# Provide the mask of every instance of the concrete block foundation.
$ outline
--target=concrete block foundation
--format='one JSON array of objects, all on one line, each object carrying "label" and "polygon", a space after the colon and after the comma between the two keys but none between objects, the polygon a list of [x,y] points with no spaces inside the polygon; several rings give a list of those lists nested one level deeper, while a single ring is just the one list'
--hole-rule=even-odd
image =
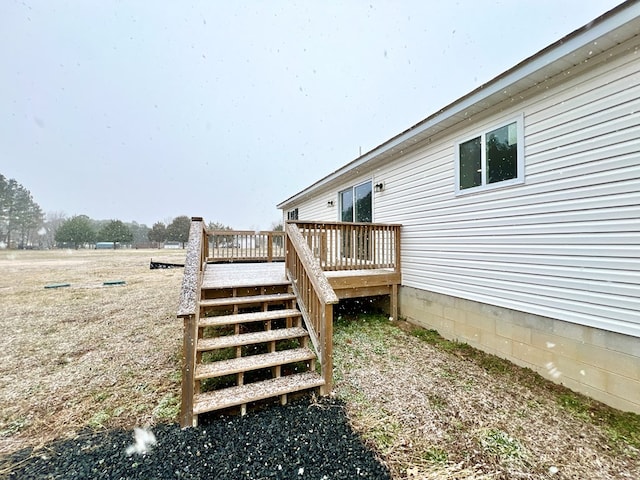
[{"label": "concrete block foundation", "polygon": [[620,410],[640,413],[640,339],[625,335],[477,302],[404,286],[399,289],[399,302],[400,316],[412,323],[424,328],[437,330],[444,338],[463,342],[484,351],[506,359],[520,366],[530,368],[544,377]]}]

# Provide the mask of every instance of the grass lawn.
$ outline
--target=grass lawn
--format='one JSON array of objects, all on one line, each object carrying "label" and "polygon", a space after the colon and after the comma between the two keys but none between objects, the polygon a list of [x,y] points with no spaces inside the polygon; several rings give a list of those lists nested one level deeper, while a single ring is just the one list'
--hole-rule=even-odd
[{"label": "grass lawn", "polygon": [[[98,428],[144,425],[160,421],[173,421],[178,410],[182,324],[175,316],[183,269],[149,270],[150,258],[183,264],[185,250],[57,250],[53,251],[0,251],[0,349],[0,452],[8,452],[26,446],[43,445],[54,438],[70,436],[83,426]],[[124,285],[105,286],[103,282],[124,281]],[[70,287],[44,288],[55,284],[70,284]]]},{"label": "grass lawn", "polygon": [[618,411],[545,380],[534,372],[462,344],[445,340],[434,331],[421,329],[404,322],[390,322],[385,315],[348,313],[337,319],[334,334],[336,394],[346,400],[352,425],[380,454],[396,478],[421,479],[509,479],[518,478],[607,479],[640,478],[640,416]]},{"label": "grass lawn", "polygon": [[[615,411],[548,382],[537,375],[464,345],[444,340],[434,332],[415,328],[403,322],[390,322],[384,315],[364,314],[366,303],[353,303],[354,309],[338,309],[335,325],[335,394],[346,403],[352,425],[399,479],[452,479],[539,478],[588,479],[640,478],[640,417]],[[149,270],[150,259],[182,264],[186,252],[173,250],[61,250],[44,252],[0,251],[0,428],[0,454],[46,444],[56,438],[70,438],[81,429],[129,428],[176,421],[180,395],[181,321],[175,317],[183,269]],[[67,287],[44,288],[54,284],[71,284]]]}]

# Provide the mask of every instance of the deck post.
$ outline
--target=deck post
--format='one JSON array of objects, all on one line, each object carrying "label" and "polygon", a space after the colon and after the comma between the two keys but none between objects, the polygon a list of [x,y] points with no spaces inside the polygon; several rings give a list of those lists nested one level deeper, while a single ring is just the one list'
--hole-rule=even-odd
[{"label": "deck post", "polygon": [[391,284],[390,303],[390,315],[395,322],[399,319],[398,314],[399,314],[398,309],[398,284]]},{"label": "deck post", "polygon": [[272,233],[268,231],[267,236],[267,262],[272,262],[273,260],[273,247],[274,237]]},{"label": "deck post", "polygon": [[333,385],[333,304],[324,304],[323,322],[324,326],[323,338],[322,342],[324,351],[322,355],[321,366],[322,375],[325,382],[320,391],[321,395],[327,395],[331,393]]},{"label": "deck post", "polygon": [[193,405],[195,381],[195,369],[196,361],[195,357],[197,337],[197,320],[196,315],[184,316],[183,354],[182,371],[182,395],[181,400],[180,423],[181,427],[184,428],[197,425],[197,417],[193,413]]},{"label": "deck post", "polygon": [[399,273],[401,270],[401,234],[400,229],[398,225],[395,229],[395,271]]}]

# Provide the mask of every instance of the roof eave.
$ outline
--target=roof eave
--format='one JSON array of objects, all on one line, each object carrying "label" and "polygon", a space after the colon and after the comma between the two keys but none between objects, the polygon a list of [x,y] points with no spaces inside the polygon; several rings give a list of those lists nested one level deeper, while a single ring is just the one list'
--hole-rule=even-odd
[{"label": "roof eave", "polygon": [[[432,130],[454,117],[485,101],[495,95],[508,90],[519,82],[535,74],[539,76],[546,70],[556,73],[553,67],[555,63],[570,56],[635,19],[639,16],[638,0],[632,0],[622,4],[531,56],[484,84],[413,126],[338,169],[277,205],[277,209],[284,209],[305,197],[327,186],[355,169],[359,169],[384,155],[411,143],[411,140]],[[512,91],[510,95],[516,95],[525,89]],[[574,58],[573,62],[581,62],[582,58]]]}]

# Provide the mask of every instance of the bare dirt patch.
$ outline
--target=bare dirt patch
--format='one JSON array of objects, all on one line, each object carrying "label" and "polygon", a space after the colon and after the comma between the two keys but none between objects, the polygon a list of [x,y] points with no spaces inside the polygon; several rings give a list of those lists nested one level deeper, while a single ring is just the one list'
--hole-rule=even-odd
[{"label": "bare dirt patch", "polygon": [[[3,333],[0,341],[0,452],[10,452],[21,448],[42,446],[55,438],[68,438],[87,425],[95,428],[128,427],[175,419],[179,400],[179,365],[182,325],[175,315],[183,269],[149,270],[150,257],[181,263],[184,259],[185,251],[131,250],[67,250],[63,251],[0,251],[0,328]],[[69,287],[45,289],[46,285],[67,283]],[[104,286],[104,282],[120,281],[125,285]]]}]

